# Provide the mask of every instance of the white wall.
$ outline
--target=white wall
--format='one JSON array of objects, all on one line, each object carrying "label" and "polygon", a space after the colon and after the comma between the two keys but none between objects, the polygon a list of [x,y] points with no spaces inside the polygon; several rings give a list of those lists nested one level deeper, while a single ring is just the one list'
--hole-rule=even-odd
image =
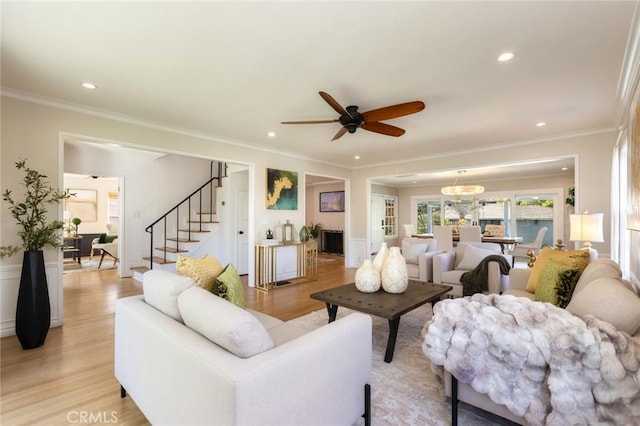
[{"label": "white wall", "polygon": [[[79,234],[100,233],[107,233],[106,225],[108,222],[108,196],[110,192],[119,193],[119,183],[117,178],[112,178],[106,179],[102,178],[94,179],[90,177],[81,177],[65,175],[64,180],[64,189],[87,190],[95,190],[97,195],[96,217],[97,221],[90,221],[85,217],[79,217],[82,221],[78,228]],[[70,209],[65,207],[65,210],[69,210],[75,218],[77,215]]]},{"label": "white wall", "polygon": [[[348,169],[331,166],[273,151],[260,151],[236,143],[232,144],[202,135],[169,129],[131,120],[125,122],[105,114],[92,111],[80,112],[77,107],[58,107],[36,103],[32,99],[11,97],[3,93],[1,104],[0,186],[4,189],[19,190],[22,177],[12,165],[18,158],[29,158],[29,166],[49,176],[52,184],[63,188],[64,156],[62,139],[76,135],[81,139],[116,143],[124,146],[178,154],[186,154],[198,157],[242,164],[249,166],[250,227],[249,232],[249,245],[262,238],[267,227],[283,223],[288,218],[298,229],[305,221],[303,209],[288,211],[267,210],[265,205],[266,187],[266,167],[295,171],[301,176],[305,173],[309,173],[347,179],[351,173]],[[163,193],[189,174],[188,169],[176,174],[166,174],[159,180],[144,180],[148,177],[141,171],[135,178],[139,182],[125,192],[125,209],[130,218],[124,231],[125,235],[144,235],[144,228],[149,224],[144,215],[152,210],[155,218],[159,209],[172,207],[171,203],[162,201]],[[21,255],[0,260],[1,295],[3,302],[0,318],[3,333],[10,333],[15,312],[15,296],[19,282],[15,277],[15,269],[21,265]],[[6,208],[0,208],[0,245],[20,244],[17,229]],[[59,309],[61,324],[63,311],[62,288],[62,271],[60,267],[49,282],[52,309]],[[62,264],[61,253],[53,249],[44,249],[46,266]],[[107,163],[102,156],[83,168],[94,170],[96,175],[109,175],[102,171]],[[50,211],[50,219],[62,219],[62,205]],[[253,284],[253,250],[249,255],[249,282]],[[135,246],[129,249],[135,257],[144,252]],[[299,189],[299,202],[304,202],[304,189]],[[305,188],[301,182],[298,188]],[[123,254],[128,258],[129,252]],[[141,203],[132,207],[135,202]]]}]

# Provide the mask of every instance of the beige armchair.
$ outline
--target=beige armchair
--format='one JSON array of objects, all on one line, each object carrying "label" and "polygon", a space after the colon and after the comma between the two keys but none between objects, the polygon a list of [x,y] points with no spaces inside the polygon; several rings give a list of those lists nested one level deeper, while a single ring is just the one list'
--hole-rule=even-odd
[{"label": "beige armchair", "polygon": [[105,244],[112,243],[113,241],[113,237],[118,235],[118,223],[106,223],[107,231],[106,236],[111,237],[108,241],[100,242],[100,238],[94,238],[91,243],[90,260],[94,259],[93,258],[94,254],[101,255]]},{"label": "beige armchair", "polygon": [[539,254],[543,241],[543,239],[548,229],[547,227],[541,227],[534,241],[531,243],[518,244],[509,254],[513,257],[513,260],[520,259],[527,261],[529,260],[529,256],[526,254],[529,250],[533,251],[534,256],[537,256]]},{"label": "beige armchair", "polygon": [[117,238],[110,243],[100,244],[101,248],[101,255],[98,267],[97,269],[100,269],[105,256],[109,256],[113,261],[115,266],[118,260],[118,240]]},{"label": "beige armchair", "polygon": [[407,271],[409,278],[425,282],[433,282],[433,257],[442,251],[437,251],[437,246],[438,242],[434,239],[410,238],[411,237],[402,239],[401,251],[407,265]]},{"label": "beige armchair", "polygon": [[[466,243],[460,242],[455,251],[447,252],[436,254],[433,258],[433,282],[440,284],[450,285],[454,288],[448,294],[455,297],[463,297],[463,288],[460,279],[465,272],[472,271],[486,256],[495,254],[503,256],[510,266],[512,263],[512,259],[510,255],[505,255],[501,253],[500,245],[492,243]],[[509,274],[502,274],[499,263],[491,261],[488,265],[488,293],[501,293],[509,288]]]}]

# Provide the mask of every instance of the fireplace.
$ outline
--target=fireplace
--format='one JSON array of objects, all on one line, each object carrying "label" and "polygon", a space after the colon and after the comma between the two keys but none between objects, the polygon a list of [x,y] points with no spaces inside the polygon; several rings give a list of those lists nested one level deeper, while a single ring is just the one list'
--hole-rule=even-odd
[{"label": "fireplace", "polygon": [[344,255],[343,242],[343,231],[337,230],[321,230],[321,246],[320,251],[326,253]]}]

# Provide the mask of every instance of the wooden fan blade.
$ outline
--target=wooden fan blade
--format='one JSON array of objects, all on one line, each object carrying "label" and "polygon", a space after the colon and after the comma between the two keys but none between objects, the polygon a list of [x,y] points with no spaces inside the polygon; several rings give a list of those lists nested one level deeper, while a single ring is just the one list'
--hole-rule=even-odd
[{"label": "wooden fan blade", "polygon": [[284,121],[280,123],[282,124],[311,124],[328,123],[332,123],[339,122],[339,119],[333,119],[331,120],[318,120],[298,121]]},{"label": "wooden fan blade", "polygon": [[396,137],[402,136],[405,132],[405,130],[394,126],[383,123],[377,122],[370,122],[364,123],[360,127],[366,130],[378,133]]},{"label": "wooden fan blade", "polygon": [[322,91],[318,92],[322,98],[337,112],[342,116],[344,115],[351,116],[336,100],[327,93]]},{"label": "wooden fan blade", "polygon": [[363,115],[365,122],[375,122],[394,118],[416,113],[423,110],[425,108],[425,104],[421,101],[414,101],[411,102],[385,107],[373,110],[363,113]]},{"label": "wooden fan blade", "polygon": [[332,141],[334,141],[338,139],[344,135],[347,131],[347,128],[343,127],[335,134],[335,135],[332,139]]}]

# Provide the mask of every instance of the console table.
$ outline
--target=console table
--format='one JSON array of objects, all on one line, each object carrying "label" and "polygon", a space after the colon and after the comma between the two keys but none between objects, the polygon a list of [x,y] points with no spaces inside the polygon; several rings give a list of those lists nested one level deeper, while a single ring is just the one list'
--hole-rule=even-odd
[{"label": "console table", "polygon": [[[255,287],[260,290],[267,291],[276,286],[278,282],[278,251],[284,248],[291,247],[295,248],[295,275],[291,277],[285,277],[287,280],[292,279],[308,278],[313,279],[317,279],[317,245],[312,245],[302,242],[285,243],[255,244]],[[312,264],[307,269],[307,262],[308,254]]]}]

